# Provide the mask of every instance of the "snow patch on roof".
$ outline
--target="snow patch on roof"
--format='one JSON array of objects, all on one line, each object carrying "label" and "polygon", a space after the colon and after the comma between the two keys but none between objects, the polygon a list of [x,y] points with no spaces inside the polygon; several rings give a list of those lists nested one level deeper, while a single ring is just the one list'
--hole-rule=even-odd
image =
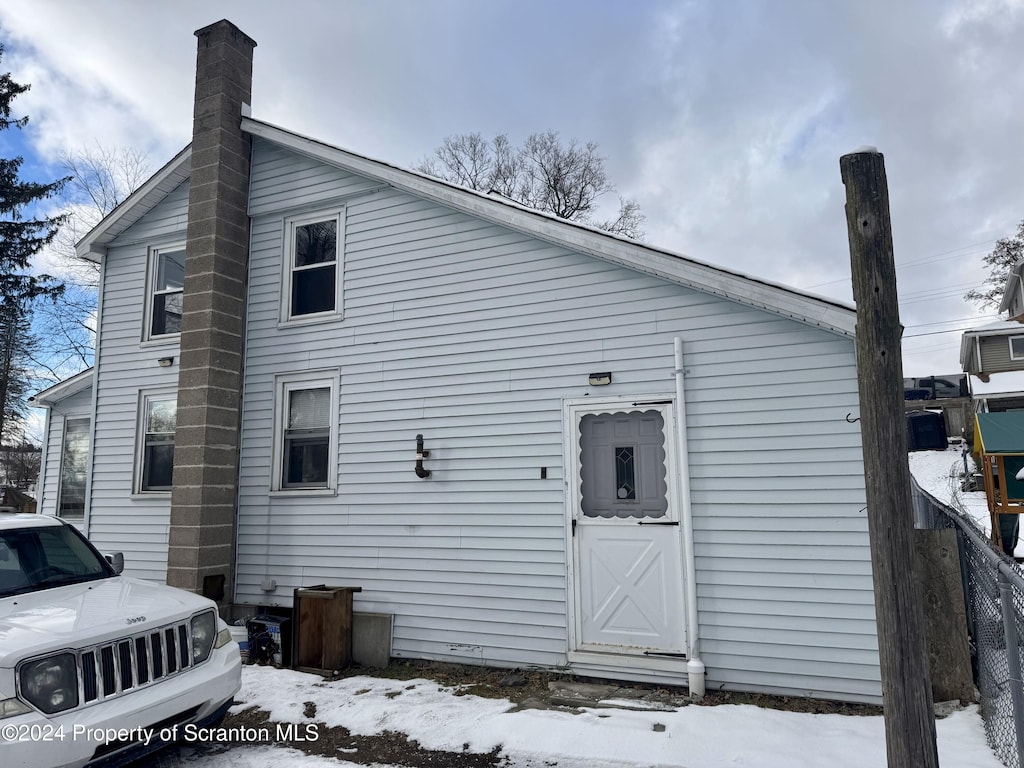
[{"label": "snow patch on roof", "polygon": [[1007,395],[1024,394],[1024,370],[1019,371],[1009,371],[987,374],[988,381],[983,381],[979,376],[972,374],[969,377],[970,391],[974,397],[986,397],[996,395]]}]

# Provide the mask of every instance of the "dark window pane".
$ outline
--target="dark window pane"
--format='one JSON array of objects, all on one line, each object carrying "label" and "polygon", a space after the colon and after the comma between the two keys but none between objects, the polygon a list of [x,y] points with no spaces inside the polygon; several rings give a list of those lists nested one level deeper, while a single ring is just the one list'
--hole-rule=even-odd
[{"label": "dark window pane", "polygon": [[145,453],[143,463],[143,471],[142,490],[169,490],[172,485],[174,445],[171,441],[159,443],[148,443],[145,447]]},{"label": "dark window pane", "polygon": [[329,437],[323,436],[298,437],[286,436],[285,441],[286,464],[285,469],[285,486],[327,486],[328,473]]},{"label": "dark window pane", "polygon": [[295,267],[300,267],[336,261],[337,239],[337,223],[334,219],[326,221],[313,223],[297,226],[295,230]]},{"label": "dark window pane", "polygon": [[175,333],[181,332],[182,305],[183,297],[181,292],[154,294],[153,301],[153,314],[151,330],[151,336]]},{"label": "dark window pane", "polygon": [[293,272],[292,278],[292,316],[297,316],[315,313],[333,311],[335,307],[336,283],[336,266],[332,264],[327,266]]}]

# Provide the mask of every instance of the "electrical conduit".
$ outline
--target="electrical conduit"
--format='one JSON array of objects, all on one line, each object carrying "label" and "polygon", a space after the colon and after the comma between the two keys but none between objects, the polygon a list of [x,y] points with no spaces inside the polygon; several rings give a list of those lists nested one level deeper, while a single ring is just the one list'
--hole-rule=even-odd
[{"label": "electrical conduit", "polygon": [[698,616],[696,601],[696,575],[693,534],[693,527],[686,425],[682,339],[677,336],[674,340],[675,366],[675,420],[680,484],[679,489],[683,535],[685,579],[685,592],[688,684],[691,698],[703,698],[705,691],[705,667],[699,656]]}]

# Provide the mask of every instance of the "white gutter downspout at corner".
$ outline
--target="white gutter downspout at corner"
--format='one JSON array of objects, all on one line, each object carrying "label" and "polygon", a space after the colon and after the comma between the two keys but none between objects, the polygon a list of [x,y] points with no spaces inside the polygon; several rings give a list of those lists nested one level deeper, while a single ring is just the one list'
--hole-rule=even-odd
[{"label": "white gutter downspout at corner", "polygon": [[679,336],[674,341],[675,365],[675,420],[680,484],[681,520],[683,531],[687,652],[687,666],[689,691],[692,698],[703,698],[705,691],[705,667],[699,656],[698,617],[696,601],[696,572],[694,554],[693,528],[687,439],[686,432],[686,415],[684,391],[684,375],[682,341]]}]

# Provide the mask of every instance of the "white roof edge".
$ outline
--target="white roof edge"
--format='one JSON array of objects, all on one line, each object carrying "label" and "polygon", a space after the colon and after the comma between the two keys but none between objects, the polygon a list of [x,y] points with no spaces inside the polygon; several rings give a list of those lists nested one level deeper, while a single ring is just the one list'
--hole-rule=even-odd
[{"label": "white roof edge", "polygon": [[1001,313],[1009,310],[1013,292],[1010,288],[1015,285],[1020,287],[1024,293],[1024,284],[1022,284],[1022,272],[1024,272],[1024,257],[1016,262],[1011,266],[1004,284],[1003,293],[999,309]]},{"label": "white roof edge", "polygon": [[82,391],[92,385],[94,369],[91,367],[28,398],[29,402],[34,406],[49,407],[62,399]]},{"label": "white roof edge", "polygon": [[1008,325],[1003,327],[983,327],[974,329],[970,329],[963,331],[963,335],[969,338],[985,336],[1003,336],[1024,335],[1024,324],[1012,321],[1016,327]]},{"label": "white roof edge", "polygon": [[961,336],[960,354],[959,356],[961,368],[964,372],[970,372],[970,350],[969,343],[971,338],[966,331]]},{"label": "white roof edge", "polygon": [[527,208],[501,198],[497,198],[349,152],[276,126],[245,117],[241,128],[252,135],[272,141],[295,151],[388,183],[397,188],[544,240],[711,294],[788,317],[850,337],[855,336],[856,312],[852,305],[802,292],[795,289],[702,263],[691,258],[649,246]]},{"label": "white roof edge", "polygon": [[163,198],[169,190],[162,189],[165,181],[178,179],[183,180],[190,174],[191,143],[177,154],[104,218],[76,244],[76,256],[96,262],[105,253],[107,244],[119,234],[137,221]]}]

